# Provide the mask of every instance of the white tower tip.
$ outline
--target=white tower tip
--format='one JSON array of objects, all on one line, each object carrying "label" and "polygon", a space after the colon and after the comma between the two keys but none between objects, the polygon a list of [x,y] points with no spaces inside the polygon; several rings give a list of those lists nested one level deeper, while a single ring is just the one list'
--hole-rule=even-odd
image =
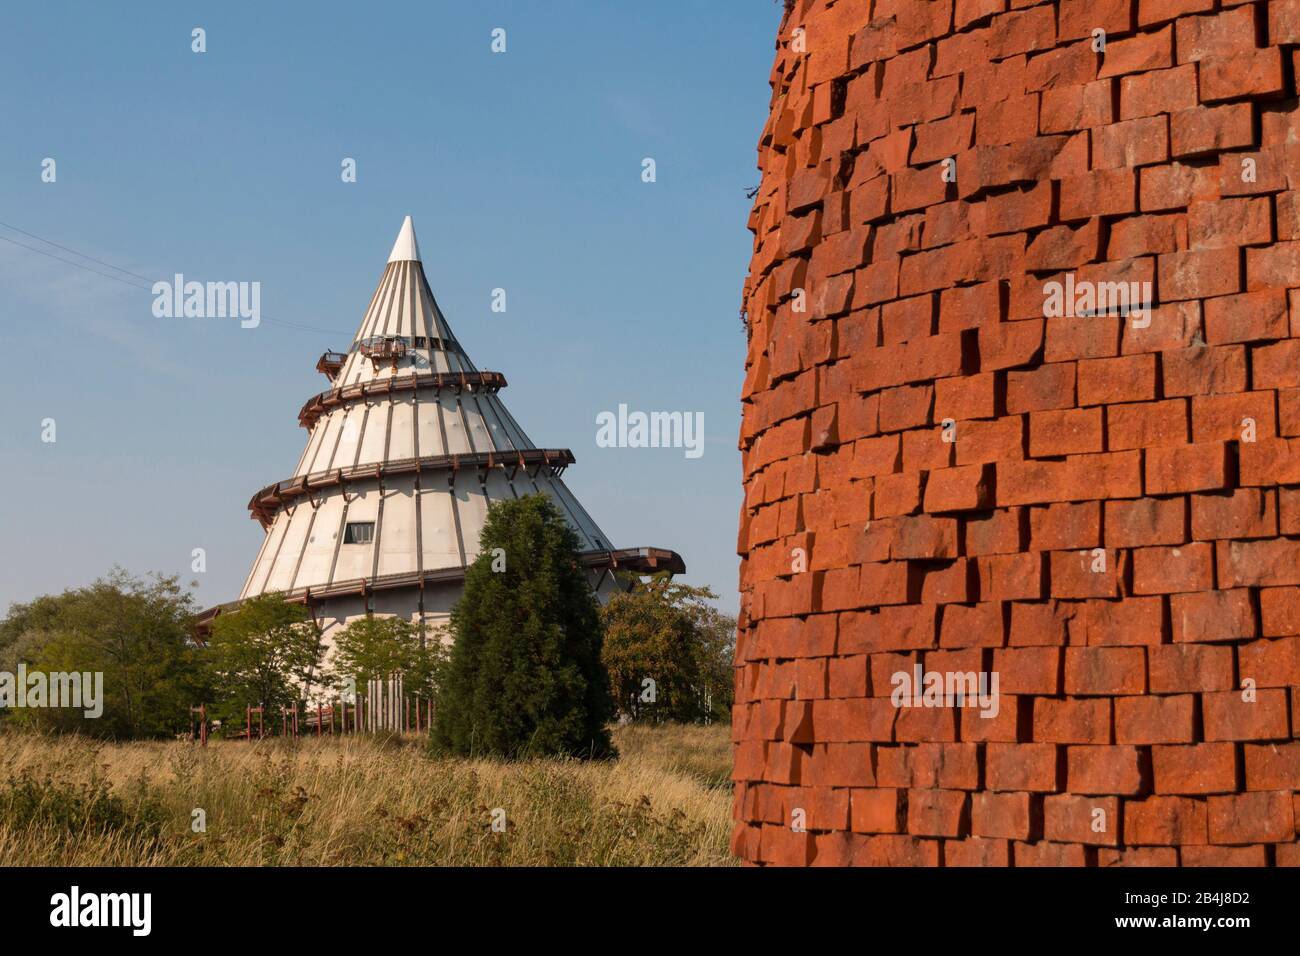
[{"label": "white tower tip", "polygon": [[412,220],[408,214],[404,220],[387,262],[408,261],[421,261],[417,242]]}]

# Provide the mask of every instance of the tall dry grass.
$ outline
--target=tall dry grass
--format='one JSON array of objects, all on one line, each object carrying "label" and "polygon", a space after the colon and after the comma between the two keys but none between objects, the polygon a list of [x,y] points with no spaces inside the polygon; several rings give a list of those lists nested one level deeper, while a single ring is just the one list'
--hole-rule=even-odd
[{"label": "tall dry grass", "polygon": [[[97,743],[82,738],[0,733],[0,866],[45,865],[303,865],[532,865],[730,865],[730,750],[726,725],[616,728],[620,758],[609,762],[460,760],[429,758],[421,739],[356,737],[255,742],[214,741],[206,748],[182,742]],[[206,833],[191,832],[196,809],[206,815]],[[504,810],[505,833],[491,827],[496,809]]]}]

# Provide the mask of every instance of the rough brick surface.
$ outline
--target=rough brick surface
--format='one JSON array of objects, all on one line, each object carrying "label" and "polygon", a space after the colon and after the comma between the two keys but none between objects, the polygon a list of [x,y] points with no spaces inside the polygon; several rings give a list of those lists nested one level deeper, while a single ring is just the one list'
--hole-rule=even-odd
[{"label": "rough brick surface", "polygon": [[1300,0],[787,0],[773,68],[771,115],[758,144],[762,179],[749,221],[756,242],[743,300],[749,339],[740,436],[746,486],[737,545],[742,558],[735,714],[735,853],[753,864],[890,866],[1297,865],[1300,857],[1300,389]]}]

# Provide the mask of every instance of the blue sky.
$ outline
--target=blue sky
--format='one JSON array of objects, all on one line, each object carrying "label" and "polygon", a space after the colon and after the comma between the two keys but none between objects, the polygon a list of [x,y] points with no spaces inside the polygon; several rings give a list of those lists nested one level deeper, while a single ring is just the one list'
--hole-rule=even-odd
[{"label": "blue sky", "polygon": [[[103,3],[9,5],[0,16],[0,223],[0,236],[112,274],[112,270],[26,237],[12,226],[148,278],[260,281],[264,322],[251,330],[230,319],[155,319],[150,293],[0,240],[0,318],[6,369],[0,387],[6,465],[0,472],[0,526],[7,542],[0,606],[91,581],[117,563],[136,573],[159,569],[196,579],[202,605],[235,597],[263,536],[245,508],[253,490],[291,475],[307,436],[295,420],[300,404],[329,385],[312,367],[322,350],[347,348],[377,282],[403,215],[414,216],[429,283],[475,364],[507,374],[506,404],[539,447],[571,447],[578,460],[565,479],[616,544],[671,546],[688,561],[687,582],[711,586],[734,611],[740,461],[736,446],[745,339],[737,311],[751,245],[745,189],[758,183],[754,148],[767,111],[773,38],[781,7],[770,1],[565,2],[357,4],[139,3],[126,15]],[[595,416],[624,402],[634,409],[704,412],[705,455],[689,461],[680,449],[598,449]],[[207,550],[207,573],[189,574],[193,548]],[[491,312],[491,289],[507,289],[508,312]],[[207,53],[191,52],[192,28],[206,29]],[[343,158],[356,158],[358,182],[341,182]],[[641,182],[642,158],[655,158],[658,182]],[[491,53],[491,30],[506,30],[506,53]],[[56,159],[57,182],[40,181],[44,158]],[[57,442],[41,442],[41,421],[55,419]]]}]

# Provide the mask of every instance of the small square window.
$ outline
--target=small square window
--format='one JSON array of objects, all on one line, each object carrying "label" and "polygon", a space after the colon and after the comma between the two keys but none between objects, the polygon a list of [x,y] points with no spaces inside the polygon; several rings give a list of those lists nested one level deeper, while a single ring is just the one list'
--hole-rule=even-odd
[{"label": "small square window", "polygon": [[371,543],[374,538],[374,522],[350,522],[346,524],[343,544],[364,544]]}]

